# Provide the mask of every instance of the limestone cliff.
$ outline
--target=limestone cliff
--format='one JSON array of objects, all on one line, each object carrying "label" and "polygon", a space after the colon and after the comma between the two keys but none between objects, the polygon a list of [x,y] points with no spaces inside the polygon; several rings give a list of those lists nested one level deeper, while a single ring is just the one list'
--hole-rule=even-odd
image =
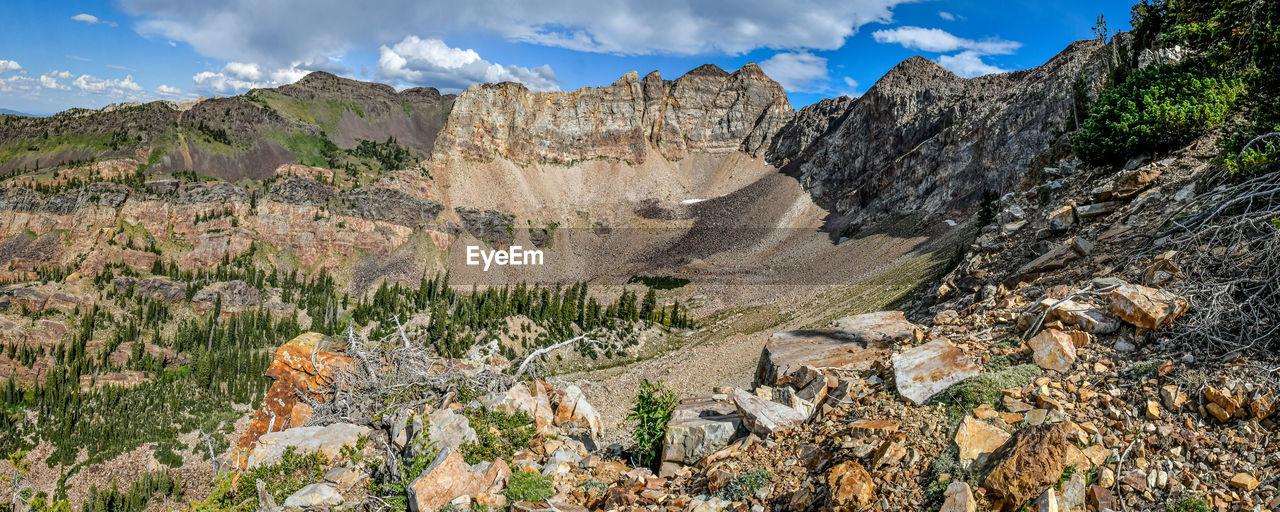
[{"label": "limestone cliff", "polygon": [[664,81],[656,71],[642,78],[632,71],[611,85],[564,92],[534,93],[517,83],[476,84],[458,96],[448,123],[441,133],[433,159],[442,166],[455,157],[472,161],[487,161],[499,156],[520,164],[547,162],[565,164],[604,157],[638,165],[650,157],[648,148],[655,147],[663,158],[677,160],[696,152],[723,153],[739,150],[759,155],[777,130],[794,114],[780,85],[767,77],[756,64],[749,64],[730,74],[713,65],[702,66],[673,81]]}]

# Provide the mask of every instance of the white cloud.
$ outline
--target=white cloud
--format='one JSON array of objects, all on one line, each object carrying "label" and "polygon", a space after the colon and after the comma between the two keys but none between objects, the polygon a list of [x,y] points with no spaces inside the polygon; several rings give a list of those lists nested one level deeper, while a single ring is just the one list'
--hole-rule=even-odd
[{"label": "white cloud", "polygon": [[31,78],[23,74],[18,74],[7,78],[0,77],[0,92],[9,92],[30,90],[37,85],[37,80]]},{"label": "white cloud", "polygon": [[445,90],[463,89],[475,83],[512,81],[519,82],[536,91],[558,90],[558,80],[551,68],[546,65],[530,69],[511,65],[505,66],[484,60],[473,50],[450,47],[439,39],[423,39],[411,35],[390,47],[384,45],[379,48],[380,55],[375,74],[382,80],[406,84],[435,86]]},{"label": "white cloud", "polygon": [[858,82],[850,77],[844,77],[843,81],[845,85],[845,90],[841,94],[841,95],[853,98],[859,97],[862,93],[857,90],[858,86]]},{"label": "white cloud", "polygon": [[779,52],[759,64],[762,69],[768,76],[781,84],[785,90],[796,92],[821,92],[826,89],[826,83],[830,80],[827,69],[827,59],[807,52]]},{"label": "white cloud", "polygon": [[122,0],[123,10],[142,19],[136,27],[140,34],[189,43],[197,53],[208,57],[241,62],[256,62],[273,69],[359,48],[394,44],[408,34],[488,33],[513,41],[612,54],[668,54],[675,55],[728,54],[736,55],[762,48],[781,50],[836,50],[865,23],[892,21],[892,8],[905,0],[797,0],[793,2],[741,2],[733,0],[479,0],[452,3],[441,0],[391,0],[371,3],[342,0],[216,0],[197,2],[173,2],[169,0]]},{"label": "white cloud", "polygon": [[0,74],[12,71],[22,71],[22,66],[15,61],[9,60],[0,60]]},{"label": "white cloud", "polygon": [[131,75],[127,75],[124,79],[104,79],[85,74],[82,74],[73,81],[72,85],[78,89],[85,92],[99,94],[109,94],[117,96],[132,96],[143,91],[142,87],[132,80]]},{"label": "white cloud", "polygon": [[166,84],[162,84],[154,90],[155,95],[161,98],[171,100],[178,101],[198,98],[198,95],[187,92],[177,87],[170,86]]},{"label": "white cloud", "polygon": [[982,55],[973,51],[965,51],[951,56],[944,55],[937,58],[937,63],[960,76],[971,77],[994,73],[1004,72],[1008,70],[987,63],[982,60]]},{"label": "white cloud", "polygon": [[70,90],[70,87],[58,81],[71,78],[74,75],[68,71],[59,71],[55,70],[44,74],[39,79],[42,87],[47,89],[60,90]]},{"label": "white cloud", "polygon": [[969,77],[1005,71],[997,66],[982,61],[983,56],[1013,54],[1023,45],[1019,42],[992,38],[980,40],[961,38],[941,29],[905,26],[875,31],[872,35],[876,42],[898,44],[904,47],[930,53],[943,53],[960,52],[953,55],[945,55],[937,57],[937,62],[958,75]]},{"label": "white cloud", "polygon": [[945,11],[938,11],[938,15],[941,19],[949,21],[953,21],[957,18],[955,15],[949,12]]},{"label": "white cloud", "polygon": [[269,70],[263,70],[257,63],[229,62],[218,72],[204,71],[193,76],[193,90],[214,94],[234,94],[243,92],[249,89],[279,86],[296,82],[310,72],[295,65],[284,68]]},{"label": "white cloud", "polygon": [[90,59],[83,57],[72,55],[67,55],[66,58],[77,61],[86,62],[90,61]]},{"label": "white cloud", "polygon": [[102,20],[95,15],[84,13],[80,13],[71,17],[72,20],[83,22],[89,24],[98,24],[100,23],[114,27],[118,25],[114,22]]},{"label": "white cloud", "polygon": [[104,66],[108,68],[120,70],[131,71],[134,69],[125,66],[113,64],[105,64]]}]

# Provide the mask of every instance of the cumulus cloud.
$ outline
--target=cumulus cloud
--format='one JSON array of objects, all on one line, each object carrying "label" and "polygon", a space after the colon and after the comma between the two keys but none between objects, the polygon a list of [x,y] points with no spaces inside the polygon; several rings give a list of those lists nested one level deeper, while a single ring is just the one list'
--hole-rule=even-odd
[{"label": "cumulus cloud", "polygon": [[21,65],[15,61],[9,60],[0,60],[0,74],[11,72],[19,72],[23,69]]},{"label": "cumulus cloud", "polygon": [[982,59],[982,55],[972,51],[966,51],[953,55],[946,55],[940,56],[936,59],[938,64],[961,76],[970,77],[1003,72],[1008,71],[997,66],[986,63]]},{"label": "cumulus cloud", "polygon": [[779,52],[759,64],[763,71],[789,91],[800,92],[821,92],[830,79],[827,68],[827,59],[808,52]]},{"label": "cumulus cloud", "polygon": [[89,24],[98,24],[100,23],[114,27],[118,25],[114,22],[102,20],[95,15],[84,13],[80,13],[71,17],[72,20],[83,22]]},{"label": "cumulus cloud", "polygon": [[132,97],[143,91],[143,88],[133,80],[131,75],[126,75],[125,79],[106,79],[95,77],[91,75],[83,74],[73,80],[72,85],[78,89],[87,93],[104,94],[110,94],[116,96],[125,96]]},{"label": "cumulus cloud", "polygon": [[379,48],[380,55],[376,67],[376,74],[380,79],[395,83],[435,86],[447,90],[461,90],[475,83],[512,81],[521,83],[536,91],[547,91],[558,90],[558,79],[552,69],[546,65],[534,68],[528,68],[511,65],[505,66],[484,60],[473,50],[450,47],[439,39],[423,39],[411,35],[390,47],[384,45]]},{"label": "cumulus cloud", "polygon": [[794,2],[741,2],[730,0],[532,0],[517,2],[502,0],[475,0],[463,3],[434,0],[392,0],[373,3],[351,2],[344,0],[213,0],[205,2],[174,2],[167,0],[122,0],[123,10],[142,19],[136,27],[141,34],[187,43],[204,56],[240,62],[257,62],[270,67],[284,67],[321,56],[344,53],[354,48],[396,44],[407,34],[488,33],[513,41],[585,51],[629,55],[652,54],[691,55],[711,53],[740,54],[759,48],[786,50],[836,50],[865,23],[892,21],[892,8],[904,0],[798,0]]},{"label": "cumulus cloud", "polygon": [[60,80],[70,79],[74,75],[68,71],[59,71],[55,70],[44,74],[39,79],[41,86],[47,89],[60,90],[70,90],[70,86],[61,83]]},{"label": "cumulus cloud", "polygon": [[219,72],[204,71],[193,76],[194,90],[212,94],[233,94],[256,88],[273,87],[293,83],[305,76],[310,70],[300,68],[295,65],[284,68],[265,70],[258,63],[228,62]]},{"label": "cumulus cloud", "polygon": [[881,43],[898,44],[906,48],[932,53],[943,53],[960,52],[953,55],[943,55],[936,59],[939,64],[959,75],[969,77],[1006,71],[1000,67],[982,61],[984,56],[1013,54],[1023,45],[1019,42],[992,38],[977,40],[958,37],[941,29],[910,26],[892,28],[872,32],[873,39]]},{"label": "cumulus cloud", "polygon": [[938,15],[941,19],[949,21],[953,21],[957,18],[955,15],[949,12],[945,11],[938,11]]}]

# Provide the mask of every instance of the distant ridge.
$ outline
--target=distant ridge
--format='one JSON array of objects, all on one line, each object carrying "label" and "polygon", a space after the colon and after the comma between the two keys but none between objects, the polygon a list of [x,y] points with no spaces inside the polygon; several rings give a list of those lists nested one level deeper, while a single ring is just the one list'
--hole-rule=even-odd
[{"label": "distant ridge", "polygon": [[7,115],[14,115],[26,117],[44,117],[46,116],[36,114],[32,114],[24,112],[9,109],[5,108],[0,108],[0,114]]}]

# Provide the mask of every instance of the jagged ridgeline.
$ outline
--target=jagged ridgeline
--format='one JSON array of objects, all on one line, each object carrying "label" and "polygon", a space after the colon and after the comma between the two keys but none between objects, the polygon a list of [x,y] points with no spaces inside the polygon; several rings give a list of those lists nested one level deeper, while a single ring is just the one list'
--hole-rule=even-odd
[{"label": "jagged ridgeline", "polygon": [[357,82],[318,71],[293,84],[271,89],[254,90],[239,96],[180,103],[164,102],[116,105],[100,111],[73,109],[45,118],[2,116],[0,127],[0,175],[37,172],[85,162],[129,157],[150,174],[186,171],[233,181],[243,178],[269,178],[281,164],[298,163],[342,170],[352,173],[401,169],[429,157],[437,134],[446,121],[454,98],[431,88],[412,88],[398,92],[386,85]]}]

